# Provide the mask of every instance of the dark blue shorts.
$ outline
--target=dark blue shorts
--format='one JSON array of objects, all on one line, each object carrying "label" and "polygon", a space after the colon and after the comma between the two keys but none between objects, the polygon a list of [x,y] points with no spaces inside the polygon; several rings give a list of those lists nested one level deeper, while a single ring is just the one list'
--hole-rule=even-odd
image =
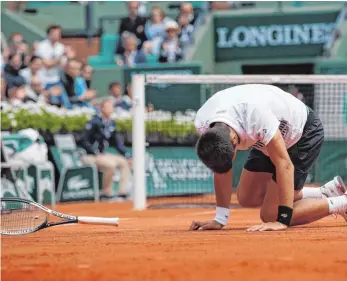
[{"label": "dark blue shorts", "polygon": [[[298,142],[287,150],[294,166],[294,189],[298,190],[302,189],[304,185],[310,169],[319,155],[324,139],[324,129],[321,121],[312,109],[308,108],[308,117],[303,132],[302,136]],[[272,174],[272,178],[276,183],[276,169],[270,158],[260,151],[256,149],[251,149],[248,159],[244,167],[246,170],[254,172],[263,172]]]}]

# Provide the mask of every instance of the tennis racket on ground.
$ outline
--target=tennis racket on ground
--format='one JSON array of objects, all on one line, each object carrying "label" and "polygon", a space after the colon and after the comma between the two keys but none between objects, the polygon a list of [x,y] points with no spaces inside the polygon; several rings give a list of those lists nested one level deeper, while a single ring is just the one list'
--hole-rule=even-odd
[{"label": "tennis racket on ground", "polygon": [[119,222],[119,218],[85,217],[87,216],[73,216],[57,212],[29,200],[18,198],[1,198],[1,226],[0,233],[6,235],[21,235],[35,232],[48,227],[66,224],[81,223],[89,224],[110,225],[118,226]]}]

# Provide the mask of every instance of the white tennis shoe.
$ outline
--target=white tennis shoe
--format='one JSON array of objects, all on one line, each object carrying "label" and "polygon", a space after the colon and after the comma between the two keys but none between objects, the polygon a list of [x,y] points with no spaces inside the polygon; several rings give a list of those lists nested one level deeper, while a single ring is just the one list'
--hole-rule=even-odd
[{"label": "white tennis shoe", "polygon": [[346,191],[343,196],[345,197],[345,203],[343,207],[343,210],[340,210],[342,211],[337,213],[342,216],[345,220],[347,223],[347,191]]},{"label": "white tennis shoe", "polygon": [[344,195],[347,190],[343,181],[341,177],[340,176],[336,176],[333,180],[327,183],[320,187],[320,188],[323,198],[335,197],[339,196]]},{"label": "white tennis shoe", "polygon": [[[347,197],[347,189],[341,177],[340,176],[336,176],[333,180],[320,187],[320,188],[323,198],[325,198],[343,196],[343,195]],[[347,203],[342,211],[338,213],[338,214],[342,216],[345,220],[347,223]],[[337,218],[335,213],[334,215],[333,213],[333,217]]]}]

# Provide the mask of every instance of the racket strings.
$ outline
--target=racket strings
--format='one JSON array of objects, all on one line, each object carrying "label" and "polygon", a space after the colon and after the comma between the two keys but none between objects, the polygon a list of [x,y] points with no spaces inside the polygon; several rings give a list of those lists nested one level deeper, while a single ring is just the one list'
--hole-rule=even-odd
[{"label": "racket strings", "polygon": [[46,223],[47,219],[47,214],[43,211],[35,206],[24,202],[15,202],[3,201],[1,204],[1,232],[13,233],[18,232],[29,232],[37,228]]}]

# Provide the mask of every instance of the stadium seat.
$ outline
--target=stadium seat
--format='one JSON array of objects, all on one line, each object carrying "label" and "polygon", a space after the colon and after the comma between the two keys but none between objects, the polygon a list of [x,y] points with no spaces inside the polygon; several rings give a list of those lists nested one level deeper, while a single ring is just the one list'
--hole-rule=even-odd
[{"label": "stadium seat", "polygon": [[159,63],[158,60],[158,56],[154,55],[148,55],[146,56],[147,58],[147,63],[151,65],[154,65]]},{"label": "stadium seat", "polygon": [[77,148],[73,135],[68,134],[66,135],[61,135],[57,134],[54,137],[55,146],[50,148],[50,151],[59,175],[58,186],[56,196],[56,200],[59,202],[74,201],[86,201],[90,200],[97,201],[99,200],[99,191],[98,174],[95,165],[87,165],[82,163],[81,158],[85,153],[84,149]]},{"label": "stadium seat", "polygon": [[115,54],[115,50],[118,40],[119,35],[111,34],[103,34],[100,40],[100,52],[98,56],[92,56],[88,57],[88,64],[95,68],[102,67],[109,65],[114,65],[113,59]]}]

